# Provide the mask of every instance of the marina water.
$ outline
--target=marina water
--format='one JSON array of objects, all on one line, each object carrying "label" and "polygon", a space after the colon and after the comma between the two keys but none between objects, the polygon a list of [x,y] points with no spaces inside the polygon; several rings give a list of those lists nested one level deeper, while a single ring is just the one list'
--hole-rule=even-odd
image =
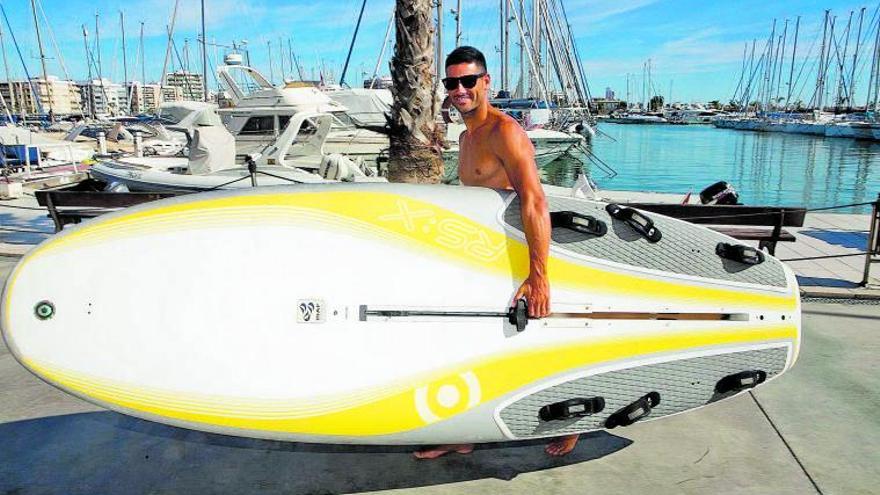
[{"label": "marina water", "polygon": [[[764,133],[723,129],[705,125],[625,125],[604,123],[599,126],[600,132],[592,144],[592,152],[619,173],[611,179],[584,156],[558,160],[543,169],[544,181],[566,187],[573,184],[582,162],[600,188],[612,190],[645,191],[684,194],[690,191],[697,194],[705,187],[720,180],[729,181],[739,193],[741,203],[749,205],[802,206],[812,208],[874,201],[880,191],[880,143],[864,142],[851,139],[819,137],[778,133]],[[850,213],[870,213],[870,205],[835,211]]]}]

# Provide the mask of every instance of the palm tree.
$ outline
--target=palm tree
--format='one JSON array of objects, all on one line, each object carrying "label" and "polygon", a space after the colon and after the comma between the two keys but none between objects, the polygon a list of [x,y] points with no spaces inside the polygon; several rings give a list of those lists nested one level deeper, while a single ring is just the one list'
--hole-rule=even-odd
[{"label": "palm tree", "polygon": [[391,130],[388,178],[390,182],[438,183],[443,174],[443,164],[441,152],[443,139],[442,129],[435,123],[439,105],[434,83],[434,28],[432,14],[433,0],[397,0],[395,15],[396,36],[394,54],[391,65],[393,103],[390,126]]}]

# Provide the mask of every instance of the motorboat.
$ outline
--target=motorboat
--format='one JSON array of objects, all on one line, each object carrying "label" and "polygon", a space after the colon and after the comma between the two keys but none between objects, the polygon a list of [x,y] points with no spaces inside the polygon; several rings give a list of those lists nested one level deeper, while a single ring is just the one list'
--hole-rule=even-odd
[{"label": "motorboat", "polygon": [[[215,108],[207,107],[182,120],[183,125],[169,126],[172,130],[185,133],[189,142],[186,156],[160,157],[128,156],[102,160],[90,170],[92,176],[107,183],[112,187],[120,187],[132,191],[163,191],[184,192],[294,183],[316,183],[346,181],[357,182],[385,181],[368,169],[339,154],[327,154],[323,152],[323,144],[331,127],[332,117],[326,113],[302,111],[287,117],[279,135],[269,141],[247,143],[251,152],[242,160],[237,159],[241,154],[239,148],[241,141],[226,128]],[[275,116],[271,123],[276,126],[279,119]]]},{"label": "motorboat", "polygon": [[[324,151],[329,154],[341,153],[356,161],[362,161],[370,166],[377,166],[380,157],[387,156],[390,143],[387,127],[387,121],[393,103],[391,93],[386,89],[330,88],[323,90],[296,82],[290,82],[280,86],[273,85],[255,68],[237,64],[227,64],[217,68],[218,78],[227,90],[232,104],[231,108],[221,108],[219,112],[224,122],[236,138],[239,156],[243,156],[263,147],[277,136],[289,116],[304,110],[326,113],[332,116],[332,126],[324,143]],[[546,165],[584,141],[584,136],[544,128],[537,122],[525,122],[524,128],[535,146],[538,166]],[[443,156],[446,163],[458,162],[458,137],[465,129],[463,122],[447,124]]]}]

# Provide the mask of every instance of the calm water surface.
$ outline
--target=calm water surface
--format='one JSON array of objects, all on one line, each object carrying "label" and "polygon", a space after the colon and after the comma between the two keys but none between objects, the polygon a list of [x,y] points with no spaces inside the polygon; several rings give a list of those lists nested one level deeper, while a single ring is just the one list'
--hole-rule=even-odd
[{"label": "calm water surface", "polygon": [[[614,168],[619,174],[611,179],[584,157],[557,160],[543,170],[545,181],[558,185],[571,186],[582,163],[599,186],[606,189],[675,193],[698,192],[718,180],[726,180],[734,186],[743,204],[819,207],[874,201],[880,191],[880,143],[864,142],[848,139],[816,137],[778,133],[762,133],[721,129],[703,125],[688,126],[599,124],[600,134],[592,146],[593,153]],[[865,213],[870,212],[870,206],[836,211]]]}]

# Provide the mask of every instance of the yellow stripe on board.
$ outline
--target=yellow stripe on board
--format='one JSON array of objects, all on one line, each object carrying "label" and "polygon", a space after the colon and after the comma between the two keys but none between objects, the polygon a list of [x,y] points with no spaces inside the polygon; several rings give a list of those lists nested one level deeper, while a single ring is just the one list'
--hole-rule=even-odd
[{"label": "yellow stripe on board", "polygon": [[[474,270],[517,279],[527,277],[529,264],[527,244],[447,209],[409,197],[391,193],[390,192],[309,192],[236,195],[169,205],[97,222],[39,246],[30,259],[65,248],[72,248],[134,236],[209,228],[224,228],[259,224],[280,225],[312,225],[348,232],[354,235],[390,240],[468,267]],[[746,306],[771,310],[792,311],[796,305],[796,294],[760,294],[744,289],[709,288],[680,281],[666,281],[606,270],[566,260],[552,254],[547,267],[553,286],[658,300]]]},{"label": "yellow stripe on board", "polygon": [[[379,396],[365,403],[357,401],[345,408],[345,397],[334,398],[334,408],[318,412],[301,404],[289,403],[291,414],[285,416],[282,403],[275,401],[247,401],[241,398],[221,398],[143,389],[58,369],[50,365],[26,360],[25,364],[36,373],[66,389],[106,404],[118,406],[130,410],[192,423],[240,429],[311,435],[377,436],[406,432],[462,413],[476,406],[517,391],[537,381],[571,370],[620,360],[647,357],[660,353],[679,352],[708,347],[771,342],[794,342],[797,338],[797,326],[789,325],[750,328],[712,329],[704,331],[684,331],[646,337],[626,337],[580,342],[488,357],[460,364],[445,370],[411,378],[392,387],[383,387]],[[368,395],[362,390],[352,392],[361,397]],[[263,415],[258,414],[261,406],[269,406]]]}]

